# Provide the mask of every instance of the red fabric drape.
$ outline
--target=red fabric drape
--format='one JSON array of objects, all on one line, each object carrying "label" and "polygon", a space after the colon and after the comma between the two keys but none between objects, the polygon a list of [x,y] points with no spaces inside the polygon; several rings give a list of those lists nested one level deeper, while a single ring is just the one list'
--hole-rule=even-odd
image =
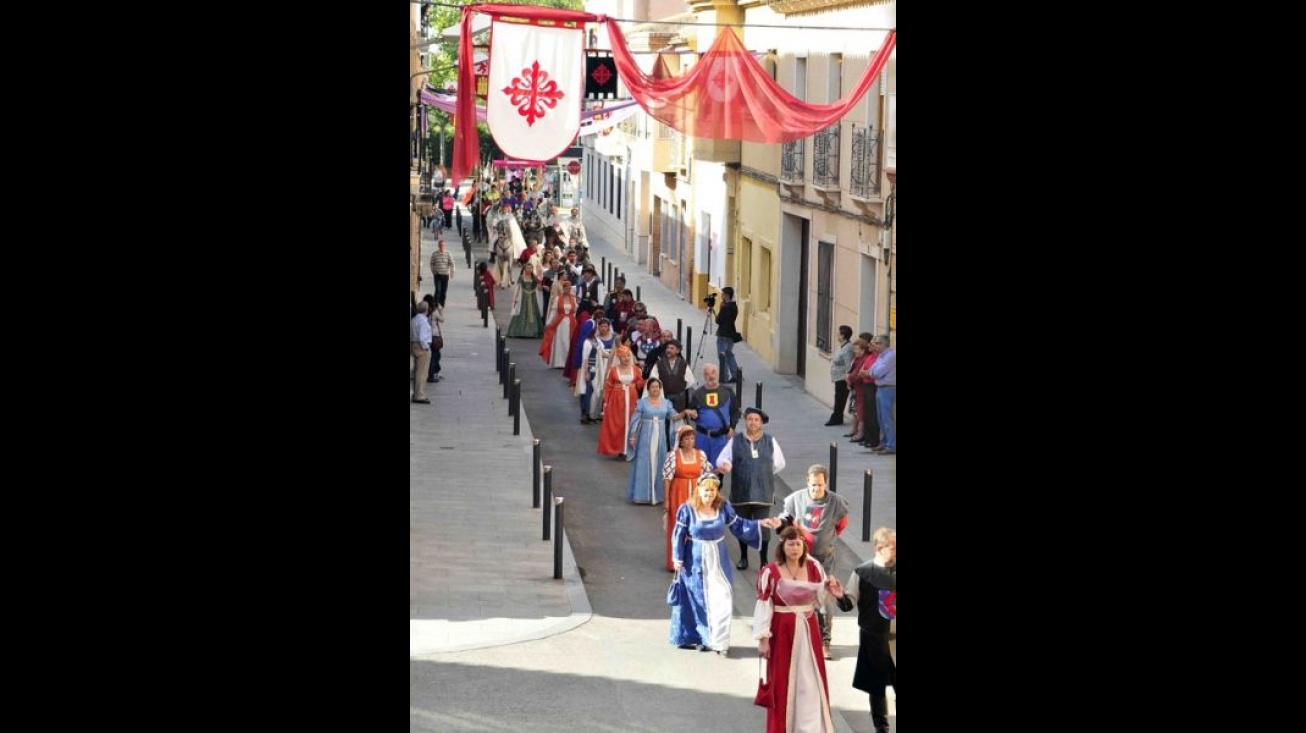
[{"label": "red fabric drape", "polygon": [[891,31],[855,88],[840,101],[827,105],[814,105],[798,100],[773,81],[764,69],[744,47],[732,28],[723,27],[712,47],[684,77],[668,80],[659,80],[640,71],[615,21],[607,19],[614,59],[621,79],[636,100],[651,116],[685,134],[701,138],[735,139],[763,143],[782,143],[802,139],[829,127],[844,117],[874,83],[896,45],[896,31]]}]

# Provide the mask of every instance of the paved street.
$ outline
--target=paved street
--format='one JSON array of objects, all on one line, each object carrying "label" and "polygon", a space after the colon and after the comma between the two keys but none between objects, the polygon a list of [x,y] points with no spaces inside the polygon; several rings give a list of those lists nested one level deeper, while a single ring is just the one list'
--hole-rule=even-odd
[{"label": "paved street", "polygon": [[[482,327],[456,235],[448,240],[458,265],[449,291],[441,383],[425,385],[432,405],[410,404],[410,729],[414,731],[682,731],[688,729],[753,732],[764,727],[765,711],[751,704],[759,665],[750,632],[756,566],[735,576],[735,617],[729,658],[676,649],[669,642],[661,509],[625,502],[629,464],[596,454],[598,427],[578,423],[579,408],[559,370],[549,370],[537,354],[539,340],[507,340],[523,386],[522,432],[515,437],[494,367],[494,324],[506,330],[511,294],[503,289],[489,328]],[[802,485],[807,465],[828,460],[830,442],[840,442],[839,490],[852,504],[853,520],[839,547],[839,577],[871,553],[861,538],[862,473],[869,467],[875,474],[872,526],[896,524],[895,459],[848,448],[840,427],[823,427],[830,410],[802,390],[796,379],[772,373],[743,343],[736,350],[745,374],[744,404],[753,404],[753,379],[764,381],[764,407],[773,417],[767,428],[783,445],[789,463],[776,496]],[[866,697],[851,687],[857,640],[856,619],[849,613],[836,620],[834,646],[838,659],[828,663],[831,696],[839,731],[872,731]],[[563,580],[552,579],[552,542],[541,541],[541,513],[530,502],[531,438],[542,440],[544,462],[554,466],[553,492],[565,498],[566,536]],[[676,316],[698,331],[704,316],[604,242],[591,241],[594,261],[605,256],[625,270],[632,290],[639,285],[650,312],[674,331]],[[427,231],[423,238],[422,268],[435,244]],[[424,272],[423,293],[431,289],[429,272]]]}]

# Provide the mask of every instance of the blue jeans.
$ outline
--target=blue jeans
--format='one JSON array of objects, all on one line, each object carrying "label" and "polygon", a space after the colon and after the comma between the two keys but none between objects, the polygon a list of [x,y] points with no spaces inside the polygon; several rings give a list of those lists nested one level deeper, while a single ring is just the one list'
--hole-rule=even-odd
[{"label": "blue jeans", "polygon": [[896,385],[878,385],[876,392],[877,413],[884,439],[882,446],[887,449],[896,451],[896,434],[892,411],[896,403]]},{"label": "blue jeans", "polygon": [[734,343],[732,338],[717,336],[717,347],[719,359],[720,379],[721,382],[728,382],[732,381],[739,368],[733,352]]}]

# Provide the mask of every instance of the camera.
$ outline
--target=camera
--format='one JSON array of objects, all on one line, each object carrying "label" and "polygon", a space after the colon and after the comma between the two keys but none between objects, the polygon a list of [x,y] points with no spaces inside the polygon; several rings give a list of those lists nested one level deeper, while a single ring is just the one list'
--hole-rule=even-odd
[{"label": "camera", "polygon": [[718,293],[713,293],[703,298],[703,302],[707,303],[709,308],[715,308]]}]

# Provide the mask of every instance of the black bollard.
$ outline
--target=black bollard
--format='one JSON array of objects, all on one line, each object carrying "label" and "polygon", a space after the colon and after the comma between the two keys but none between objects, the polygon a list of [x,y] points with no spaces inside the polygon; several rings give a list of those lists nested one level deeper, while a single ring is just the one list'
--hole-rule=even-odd
[{"label": "black bollard", "polygon": [[554,520],[554,566],[553,579],[562,579],[562,554],[564,497],[555,497]]},{"label": "black bollard", "polygon": [[862,542],[869,542],[871,538],[871,514],[872,492],[872,484],[873,478],[871,469],[866,469],[864,476],[863,505],[862,518]]},{"label": "black bollard", "polygon": [[828,487],[829,491],[837,493],[837,473],[838,451],[838,446],[836,442],[830,442],[830,457],[829,470]]},{"label": "black bollard", "polygon": [[690,359],[690,355],[693,354],[692,343],[692,334],[693,332],[692,327],[687,327],[686,330],[685,347],[683,352],[687,361]]},{"label": "black bollard", "polygon": [[762,409],[763,382],[757,382],[755,392],[755,407],[758,409]]},{"label": "black bollard", "polygon": [[533,439],[533,464],[531,494],[532,494],[532,508],[536,509],[540,508],[541,470],[541,446],[540,439]]},{"label": "black bollard", "polygon": [[503,387],[504,385],[503,396],[505,400],[510,398],[511,387],[512,381],[515,377],[515,372],[516,366],[515,362],[510,362],[508,368],[507,375],[504,381]]},{"label": "black bollard", "polygon": [[552,468],[551,464],[543,466],[543,509],[542,513],[543,531],[543,540],[547,541],[550,537],[550,508],[553,504],[551,484]]},{"label": "black bollard", "polygon": [[503,364],[502,359],[504,344],[503,340],[496,336],[495,359],[495,363],[496,373],[501,373]]},{"label": "black bollard", "polygon": [[520,435],[520,403],[521,383],[521,379],[514,379],[513,384],[513,389],[510,408],[513,416],[513,436]]},{"label": "black bollard", "polygon": [[[600,271],[603,272],[605,276],[609,274],[607,262],[605,257],[601,257],[601,266]],[[610,283],[612,282],[610,278],[605,280],[605,282]]]},{"label": "black bollard", "polygon": [[683,343],[683,337],[682,319],[677,318],[677,327],[676,331],[677,335],[676,337],[679,342]]},{"label": "black bollard", "polygon": [[637,285],[636,290],[636,302],[642,302],[642,297],[641,286]]},{"label": "black bollard", "polygon": [[505,349],[499,356],[498,378],[501,385],[506,382],[507,372],[508,354],[509,350]]}]

